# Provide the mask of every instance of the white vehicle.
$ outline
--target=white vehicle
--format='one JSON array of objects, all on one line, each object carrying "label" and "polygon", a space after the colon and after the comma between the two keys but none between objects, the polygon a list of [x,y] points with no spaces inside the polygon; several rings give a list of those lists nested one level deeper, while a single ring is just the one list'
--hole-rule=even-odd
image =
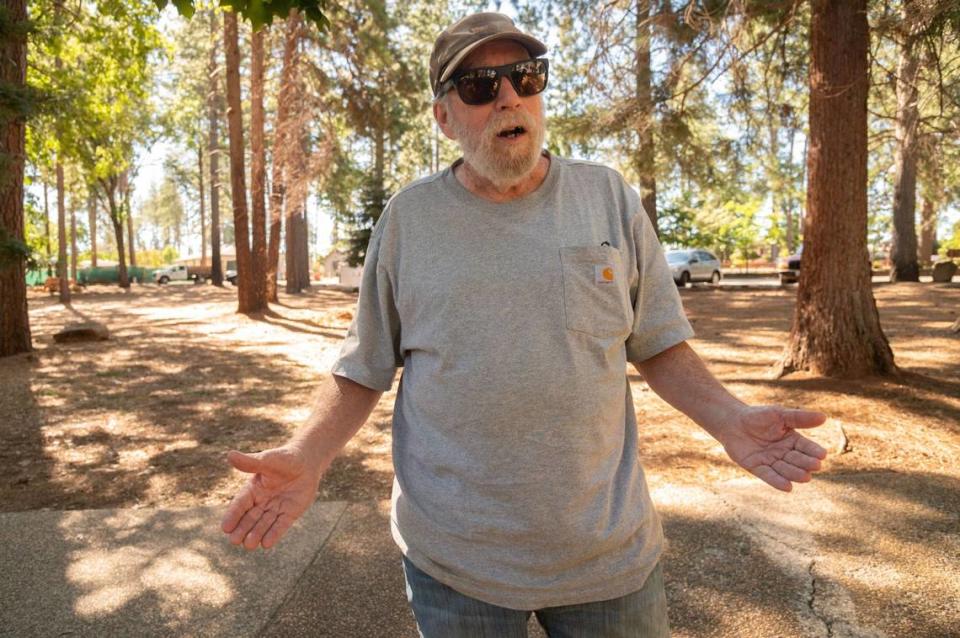
[{"label": "white vehicle", "polygon": [[704,281],[715,285],[719,283],[722,277],[720,261],[710,252],[700,249],[687,249],[683,250],[670,250],[665,253],[668,264],[676,284],[682,287],[694,281]]},{"label": "white vehicle", "polygon": [[195,283],[200,283],[211,278],[210,267],[190,267],[182,265],[174,265],[154,270],[154,282],[162,285],[174,281],[192,281]]}]

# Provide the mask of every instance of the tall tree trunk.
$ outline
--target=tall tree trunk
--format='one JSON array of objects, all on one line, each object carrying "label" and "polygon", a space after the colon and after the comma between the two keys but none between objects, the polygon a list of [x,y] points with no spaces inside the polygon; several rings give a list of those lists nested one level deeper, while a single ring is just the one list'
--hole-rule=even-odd
[{"label": "tall tree trunk", "polygon": [[46,257],[49,264],[52,258],[52,240],[50,228],[48,193],[48,185],[45,178],[43,184],[44,214],[44,220],[46,244]]},{"label": "tall tree trunk", "polygon": [[265,26],[252,34],[251,47],[251,188],[252,229],[253,295],[257,310],[264,310],[268,308],[266,285],[267,271],[266,236],[266,167],[264,95],[264,39],[267,27]]},{"label": "tall tree trunk", "polygon": [[930,267],[933,253],[933,247],[936,239],[937,213],[931,198],[924,197],[921,215],[921,224],[920,241],[918,255],[918,260],[921,267]]},{"label": "tall tree trunk", "polygon": [[849,377],[896,372],[892,352],[883,333],[871,287],[870,263],[867,248],[867,157],[868,27],[865,0],[814,0],[809,44],[811,48],[807,209],[803,260],[792,330],[779,367],[780,374],[802,369],[830,377]]},{"label": "tall tree trunk", "polygon": [[652,4],[651,0],[636,0],[636,36],[635,40],[636,52],[636,67],[637,133],[639,145],[635,160],[635,165],[640,185],[641,202],[653,225],[654,230],[658,232],[657,191],[655,167],[654,114],[652,95],[651,50],[652,27],[650,21]]},{"label": "tall tree trunk", "polygon": [[232,11],[224,11],[224,46],[226,53],[227,116],[228,123],[231,184],[237,265],[238,313],[254,312],[261,309],[256,298],[253,265],[251,259],[244,159],[244,146],[239,72],[240,60],[237,14]]},{"label": "tall tree trunk", "polygon": [[311,285],[310,259],[309,256],[309,223],[307,213],[307,195],[305,192],[302,207],[302,212],[300,216],[301,231],[298,238],[299,242],[298,246],[299,252],[297,263],[299,269],[298,280],[301,290],[309,290]]},{"label": "tall tree trunk", "polygon": [[[785,199],[786,203],[784,211],[786,228],[786,241],[788,254],[794,254],[796,242],[795,231],[795,222],[793,217],[794,203],[795,199],[791,188],[791,193],[787,195]],[[790,126],[788,130],[788,138],[787,173],[790,177],[792,185],[793,167],[793,154],[795,135],[796,129]]]},{"label": "tall tree trunk", "polygon": [[900,53],[896,88],[897,98],[896,140],[897,144],[894,194],[890,281],[919,281],[919,265],[917,261],[917,241],[915,221],[916,207],[918,97],[917,83],[919,67],[919,61],[915,51],[916,39],[914,28],[917,2],[904,2],[902,11],[903,29],[903,43]]},{"label": "tall tree trunk", "polygon": [[198,173],[199,207],[201,231],[200,243],[201,249],[201,265],[206,267],[207,263],[206,219],[205,208],[203,153],[202,140],[197,140]]},{"label": "tall tree trunk", "polygon": [[91,248],[91,268],[97,267],[97,204],[95,196],[92,193],[88,195],[88,216],[89,232]]},{"label": "tall tree trunk", "polygon": [[286,23],[283,60],[275,126],[275,136],[273,148],[272,185],[270,200],[270,225],[266,282],[268,300],[278,302],[277,277],[281,231],[281,222],[285,196],[287,175],[286,167],[290,140],[294,139],[290,132],[292,122],[290,117],[291,103],[296,91],[295,82],[296,52],[301,34],[301,18],[299,12],[293,8],[288,17]]},{"label": "tall tree trunk", "polygon": [[[64,174],[62,162],[62,145],[57,151],[55,170],[56,175],[58,222],[58,259],[57,274],[59,281],[59,302],[66,304],[70,303],[70,293],[67,268],[67,253]],[[62,14],[63,0],[55,0],[54,5],[55,21],[59,27]],[[62,69],[62,60],[58,54],[55,58],[55,67],[59,73]],[[62,143],[62,136],[57,140]]]},{"label": "tall tree trunk", "polygon": [[120,178],[120,192],[128,236],[128,244],[129,264],[132,268],[137,266],[136,262],[134,224],[132,217],[132,208],[131,187],[128,169],[122,172]]},{"label": "tall tree trunk", "polygon": [[75,206],[70,206],[70,266],[71,272],[70,277],[72,281],[77,281],[77,230]]},{"label": "tall tree trunk", "polygon": [[129,289],[130,285],[124,243],[124,213],[122,201],[118,202],[119,177],[111,177],[100,181],[106,197],[109,215],[114,231],[114,235],[117,247],[118,259],[118,281],[120,288]]},{"label": "tall tree trunk", "polygon": [[[4,162],[4,169],[0,174],[0,233],[20,242],[24,240],[23,188],[25,147],[25,122],[23,117],[5,115],[0,121],[0,161]],[[0,268],[0,358],[32,350],[26,291],[25,265],[23,260],[18,259]],[[26,79],[26,30],[11,29],[0,41],[0,83],[15,90],[24,88]],[[9,0],[4,4],[10,24],[21,25],[27,23],[26,0]]]},{"label": "tall tree trunk", "polygon": [[[305,256],[302,248],[305,232],[305,206],[308,188],[307,152],[303,117],[299,117],[289,145],[290,153],[288,167],[288,192],[287,190],[285,249],[286,293],[297,294],[310,285],[308,280],[305,284],[302,277],[305,266],[302,262]],[[295,103],[298,111],[302,112],[304,108],[303,87],[297,85]]]},{"label": "tall tree trunk", "polygon": [[219,123],[221,116],[221,90],[217,59],[217,37],[218,25],[215,11],[210,11],[210,26],[212,43],[208,71],[210,86],[208,100],[208,114],[209,136],[208,142],[210,181],[210,192],[212,283],[217,286],[223,286],[223,271],[221,259],[221,243],[219,195],[220,191],[219,160],[220,155],[219,136]]},{"label": "tall tree trunk", "polygon": [[59,302],[65,304],[69,304],[71,299],[68,276],[68,266],[65,197],[64,173],[63,166],[58,155],[55,168],[57,195],[58,223],[58,253],[57,276],[59,280]]}]

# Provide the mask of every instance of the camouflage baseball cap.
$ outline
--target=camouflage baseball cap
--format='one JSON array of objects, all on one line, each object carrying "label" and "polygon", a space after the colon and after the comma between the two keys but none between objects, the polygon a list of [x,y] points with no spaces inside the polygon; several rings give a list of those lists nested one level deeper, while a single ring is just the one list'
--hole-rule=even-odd
[{"label": "camouflage baseball cap", "polygon": [[498,13],[484,12],[470,15],[456,22],[441,33],[435,43],[430,59],[430,79],[432,92],[435,96],[439,88],[457,69],[462,62],[471,52],[484,43],[500,39],[507,39],[515,41],[525,47],[533,58],[546,54],[547,48],[541,41],[519,30],[508,16]]}]

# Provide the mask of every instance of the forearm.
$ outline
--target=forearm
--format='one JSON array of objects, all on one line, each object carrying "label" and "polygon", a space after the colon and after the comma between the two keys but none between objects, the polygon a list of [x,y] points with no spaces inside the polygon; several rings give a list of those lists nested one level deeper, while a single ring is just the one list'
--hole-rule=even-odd
[{"label": "forearm", "polygon": [[746,404],[733,396],[710,372],[697,354],[685,341],[635,366],[652,390],[672,406],[685,414],[719,440],[723,441],[723,430],[736,421],[734,417]]},{"label": "forearm", "polygon": [[332,375],[320,387],[312,411],[305,423],[287,445],[301,449],[309,465],[320,476],[325,472],[339,452],[364,424],[383,393],[359,384],[345,377]]}]

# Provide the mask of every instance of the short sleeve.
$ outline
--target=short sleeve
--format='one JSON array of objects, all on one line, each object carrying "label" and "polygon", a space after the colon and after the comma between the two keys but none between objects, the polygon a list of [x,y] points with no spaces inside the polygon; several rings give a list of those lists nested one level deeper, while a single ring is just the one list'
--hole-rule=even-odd
[{"label": "short sleeve", "polygon": [[396,369],[402,365],[403,359],[400,350],[401,326],[395,302],[393,281],[388,268],[382,261],[381,248],[387,216],[386,212],[375,227],[367,249],[361,280],[356,314],[341,347],[338,359],[331,370],[333,374],[351,379],[357,383],[375,390],[387,391],[391,388]]},{"label": "short sleeve", "polygon": [[634,314],[632,329],[626,343],[627,360],[632,363],[640,363],[692,337],[694,332],[685,314],[679,293],[652,225],[646,213],[641,209],[631,220],[631,238],[635,247],[638,276],[636,290],[631,290]]}]

